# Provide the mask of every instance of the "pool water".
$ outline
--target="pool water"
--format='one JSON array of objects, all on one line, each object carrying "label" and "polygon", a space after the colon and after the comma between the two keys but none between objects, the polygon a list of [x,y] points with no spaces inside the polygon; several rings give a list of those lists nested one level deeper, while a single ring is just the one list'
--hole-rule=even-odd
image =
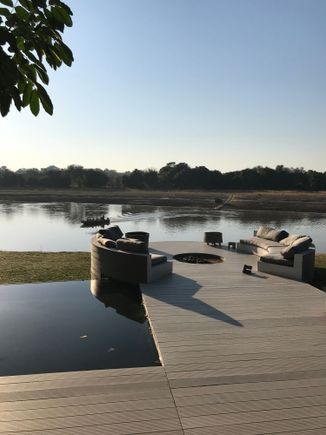
[{"label": "pool water", "polygon": [[159,358],[145,313],[139,288],[98,284],[93,281],[77,281],[71,282],[16,285],[0,285],[0,376],[54,372],[152,366],[160,365]]}]

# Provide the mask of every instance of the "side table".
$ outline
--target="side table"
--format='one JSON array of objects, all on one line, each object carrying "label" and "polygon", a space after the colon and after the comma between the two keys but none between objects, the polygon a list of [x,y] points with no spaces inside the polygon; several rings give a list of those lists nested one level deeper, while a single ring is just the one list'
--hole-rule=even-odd
[{"label": "side table", "polygon": [[223,244],[223,237],[221,232],[205,232],[204,241],[207,245],[211,245],[216,246],[214,245],[219,244],[220,247],[222,242]]}]

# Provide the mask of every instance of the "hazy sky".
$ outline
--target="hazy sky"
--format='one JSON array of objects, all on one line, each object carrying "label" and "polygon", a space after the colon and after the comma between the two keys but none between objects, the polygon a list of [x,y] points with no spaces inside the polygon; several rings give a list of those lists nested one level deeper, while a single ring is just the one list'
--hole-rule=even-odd
[{"label": "hazy sky", "polygon": [[72,68],[64,67],[52,73],[49,89],[55,108],[53,118],[43,112],[37,119],[28,110],[18,113],[13,108],[7,118],[0,118],[1,164],[13,169],[21,167],[43,167],[53,164],[63,168],[72,163],[85,166],[123,170],[152,167],[158,168],[171,161],[184,161],[192,166],[204,165],[211,169],[226,171],[259,165],[274,167],[278,164],[326,171],[326,153],[326,0],[66,0],[74,12],[74,26],[65,33],[64,39],[73,50],[75,58]]}]

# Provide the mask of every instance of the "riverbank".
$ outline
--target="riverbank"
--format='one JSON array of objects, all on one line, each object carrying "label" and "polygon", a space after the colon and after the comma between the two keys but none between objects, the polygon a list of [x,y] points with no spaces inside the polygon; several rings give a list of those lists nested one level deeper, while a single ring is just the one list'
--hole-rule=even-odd
[{"label": "riverbank", "polygon": [[326,213],[326,191],[318,192],[292,191],[155,191],[133,190],[110,191],[106,189],[92,189],[88,190],[74,189],[64,189],[60,190],[52,189],[0,189],[0,201],[35,202],[66,202],[97,203],[143,205],[162,206],[217,208],[241,210],[267,210],[315,212]]},{"label": "riverbank", "polygon": [[[45,282],[69,281],[80,280],[90,280],[90,253],[86,252],[29,252],[7,251],[0,251],[0,284],[15,284]],[[315,278],[312,284],[321,290],[326,291],[326,254],[317,254],[315,265]]]}]

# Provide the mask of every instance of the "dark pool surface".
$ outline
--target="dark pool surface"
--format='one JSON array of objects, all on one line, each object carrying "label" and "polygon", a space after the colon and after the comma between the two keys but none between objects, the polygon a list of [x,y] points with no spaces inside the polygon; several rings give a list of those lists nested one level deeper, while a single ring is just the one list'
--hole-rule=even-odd
[{"label": "dark pool surface", "polygon": [[130,289],[86,281],[50,283],[19,285],[0,285],[0,376],[38,373],[68,371],[150,366],[159,365],[159,357],[154,343],[137,288]]}]

